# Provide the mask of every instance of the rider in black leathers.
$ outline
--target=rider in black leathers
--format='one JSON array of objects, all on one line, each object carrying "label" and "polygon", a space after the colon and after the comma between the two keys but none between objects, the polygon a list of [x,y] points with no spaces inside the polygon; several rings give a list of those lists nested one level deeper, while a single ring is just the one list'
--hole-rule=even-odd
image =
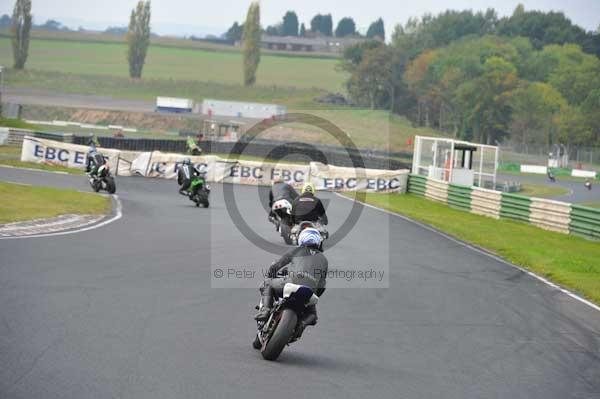
[{"label": "rider in black leathers", "polygon": [[188,189],[190,186],[192,179],[195,175],[196,171],[189,158],[185,158],[181,166],[179,167],[178,172],[177,182],[180,186],[179,193],[183,195],[189,195]]},{"label": "rider in black leathers", "polygon": [[[282,297],[285,284],[289,282],[300,285],[310,287],[319,298],[324,293],[325,289],[328,266],[328,262],[320,247],[320,243],[321,239],[318,230],[310,228],[305,230],[314,236],[318,236],[318,240],[307,242],[300,239],[300,246],[295,248],[283,255],[281,259],[271,265],[268,272],[269,279],[266,279],[261,290],[263,306],[255,316],[255,320],[266,320],[270,313],[273,303],[274,297]],[[315,325],[317,321],[317,312],[315,304],[307,307],[306,311],[302,319],[302,329],[308,325]],[[276,277],[278,271],[287,265],[287,275],[283,277]]]},{"label": "rider in black leathers", "polygon": [[279,200],[284,199],[288,200],[291,204],[298,196],[298,194],[294,188],[290,185],[286,183],[281,180],[275,180],[271,188],[269,195],[269,217],[274,217],[272,207],[275,202]]},{"label": "rider in black leathers", "polygon": [[308,183],[303,186],[302,194],[293,201],[292,214],[294,219],[294,223],[297,224],[303,221],[320,222],[324,225],[328,225],[328,219],[323,204],[319,198],[315,197],[314,192],[315,190],[312,184]]},{"label": "rider in black leathers", "polygon": [[104,165],[107,161],[101,153],[97,151],[96,147],[92,144],[90,147],[86,157],[86,172],[90,174],[92,177],[97,175],[98,170],[100,166]]}]

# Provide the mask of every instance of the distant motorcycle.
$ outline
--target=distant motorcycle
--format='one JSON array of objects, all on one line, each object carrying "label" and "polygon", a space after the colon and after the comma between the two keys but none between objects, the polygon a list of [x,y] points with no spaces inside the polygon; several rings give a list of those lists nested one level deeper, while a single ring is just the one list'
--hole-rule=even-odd
[{"label": "distant motorcycle", "polygon": [[272,206],[272,216],[269,217],[269,220],[276,226],[276,230],[279,232],[283,239],[286,244],[290,245],[292,244],[291,235],[291,231],[293,224],[293,220],[291,211],[292,209],[292,204],[286,199],[281,199],[274,202]]},{"label": "distant motorcycle", "polygon": [[114,194],[116,191],[116,186],[115,181],[113,177],[110,172],[110,168],[108,164],[104,164],[98,168],[97,173],[94,175],[88,174],[90,184],[92,188],[95,192],[99,192],[101,190],[107,191],[110,194]]},{"label": "distant motorcycle", "polygon": [[[317,305],[318,298],[310,287],[290,283],[286,283],[283,290],[283,297],[275,300],[273,308],[266,321],[257,321],[257,334],[253,343],[253,348],[260,350],[264,359],[269,360],[276,360],[286,346],[300,339],[303,331],[301,324],[302,317],[308,305]],[[256,309],[262,308],[262,298]]]},{"label": "distant motorcycle", "polygon": [[590,192],[592,188],[592,184],[590,180],[586,180],[584,184],[586,188],[587,188]]},{"label": "distant motorcycle", "polygon": [[192,181],[190,185],[190,198],[196,205],[197,208],[202,204],[204,208],[208,208],[210,203],[209,204],[210,186],[206,182],[204,176],[195,176]]},{"label": "distant motorcycle", "polygon": [[[302,221],[294,226],[293,227],[290,233],[290,240],[292,245],[298,245],[298,238],[301,232],[306,228],[314,228],[320,231],[321,237],[325,240],[329,238],[329,234],[326,228],[319,222],[306,221]],[[323,242],[321,242],[321,250],[323,245]]]}]

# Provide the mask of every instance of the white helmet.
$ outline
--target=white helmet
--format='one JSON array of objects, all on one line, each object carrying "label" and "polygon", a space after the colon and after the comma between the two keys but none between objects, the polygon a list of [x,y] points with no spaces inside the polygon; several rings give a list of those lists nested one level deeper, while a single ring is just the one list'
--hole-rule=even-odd
[{"label": "white helmet", "polygon": [[298,241],[299,246],[312,246],[319,247],[322,241],[322,237],[318,229],[312,228],[306,228],[299,234]]},{"label": "white helmet", "polygon": [[207,166],[204,164],[198,164],[200,165],[195,165],[194,167],[198,174],[206,174],[208,170]]}]

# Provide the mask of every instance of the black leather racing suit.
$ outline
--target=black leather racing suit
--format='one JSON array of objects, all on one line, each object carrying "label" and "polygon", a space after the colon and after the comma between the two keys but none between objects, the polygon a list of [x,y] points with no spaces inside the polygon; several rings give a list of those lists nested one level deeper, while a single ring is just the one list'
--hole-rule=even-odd
[{"label": "black leather racing suit", "polygon": [[[268,275],[270,278],[266,280],[261,288],[263,307],[256,318],[261,320],[261,316],[268,316],[269,312],[273,305],[274,297],[282,297],[285,284],[289,282],[300,285],[310,287],[319,298],[323,294],[325,290],[328,267],[328,262],[326,258],[318,248],[301,246],[293,249],[284,254],[279,260],[270,266]],[[315,305],[308,306],[302,321],[306,325],[312,325],[316,324],[317,318],[317,313]],[[287,265],[287,274],[283,277],[275,277],[278,271]]]},{"label": "black leather racing suit", "polygon": [[193,177],[197,175],[194,165],[190,164],[182,164],[178,171],[177,183],[181,186],[178,192],[183,195],[188,195],[188,191],[187,191],[190,186]]},{"label": "black leather racing suit", "polygon": [[286,183],[281,182],[273,184],[269,196],[269,207],[273,206],[273,203],[281,199],[286,199],[292,203],[298,196],[298,194],[294,188],[290,185]]},{"label": "black leather racing suit", "polygon": [[328,219],[323,205],[320,199],[319,199],[309,192],[303,194],[294,200],[292,210],[292,214],[294,219],[294,223],[297,224],[303,221],[307,221],[316,222],[320,220],[324,225],[328,225]]},{"label": "black leather racing suit", "polygon": [[95,150],[88,152],[86,159],[86,172],[91,174],[92,176],[96,175],[99,167],[106,164],[106,160],[103,155],[99,152]]}]

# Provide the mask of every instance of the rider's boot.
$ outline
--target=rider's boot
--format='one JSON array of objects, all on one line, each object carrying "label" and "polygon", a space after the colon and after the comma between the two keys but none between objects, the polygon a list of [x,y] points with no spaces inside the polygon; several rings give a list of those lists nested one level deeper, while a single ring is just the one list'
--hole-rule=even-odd
[{"label": "rider's boot", "polygon": [[273,302],[272,290],[270,286],[266,281],[264,285],[265,286],[261,287],[262,301],[262,306],[258,313],[254,317],[255,320],[260,321],[266,321],[270,315]]}]

